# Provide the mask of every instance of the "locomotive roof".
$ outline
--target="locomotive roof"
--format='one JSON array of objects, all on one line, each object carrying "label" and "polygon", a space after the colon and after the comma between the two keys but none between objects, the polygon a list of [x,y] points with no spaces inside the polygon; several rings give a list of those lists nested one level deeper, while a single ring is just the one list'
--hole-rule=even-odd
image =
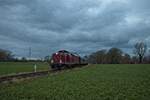
[{"label": "locomotive roof", "polygon": [[64,50],[61,50],[57,52],[61,53],[70,53],[68,51]]},{"label": "locomotive roof", "polygon": [[77,53],[72,53],[66,50],[61,50],[57,52],[60,53],[68,53],[72,55],[79,56]]}]

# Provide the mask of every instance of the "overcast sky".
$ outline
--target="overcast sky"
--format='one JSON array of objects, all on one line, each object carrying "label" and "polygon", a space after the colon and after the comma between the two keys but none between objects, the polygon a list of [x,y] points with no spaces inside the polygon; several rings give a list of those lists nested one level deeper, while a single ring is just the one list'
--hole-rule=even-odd
[{"label": "overcast sky", "polygon": [[125,52],[132,53],[133,46],[136,42],[141,41],[145,41],[149,47],[150,45],[150,0],[0,0],[0,48],[5,49],[11,50],[16,56],[25,56],[25,57],[29,55],[29,47],[31,47],[32,53],[32,57],[43,57],[57,51],[61,49],[65,49],[71,51],[76,52],[83,55],[102,49],[107,49],[113,47],[117,47],[121,49]]}]

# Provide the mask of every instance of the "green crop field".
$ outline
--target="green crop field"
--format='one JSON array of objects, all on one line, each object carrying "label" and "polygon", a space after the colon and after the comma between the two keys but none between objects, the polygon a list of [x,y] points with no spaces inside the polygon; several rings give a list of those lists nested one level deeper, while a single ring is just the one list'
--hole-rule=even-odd
[{"label": "green crop field", "polygon": [[37,67],[37,71],[43,70],[47,70],[49,65],[47,63],[43,62],[0,62],[0,75],[14,74],[24,72],[33,72],[34,70],[34,66],[36,63]]},{"label": "green crop field", "polygon": [[64,72],[54,74],[50,74],[44,77],[19,81],[9,84],[4,84],[4,83],[0,85],[0,100],[150,100],[150,65],[127,65],[119,64],[117,65],[89,65],[86,67],[63,71]]}]

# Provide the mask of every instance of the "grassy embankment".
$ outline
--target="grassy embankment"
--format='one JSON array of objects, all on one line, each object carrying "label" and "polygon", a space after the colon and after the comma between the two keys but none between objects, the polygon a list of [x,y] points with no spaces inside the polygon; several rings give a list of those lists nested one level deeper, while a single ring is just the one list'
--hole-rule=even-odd
[{"label": "grassy embankment", "polygon": [[119,64],[117,65],[88,65],[88,67],[79,68],[71,70],[69,70],[59,73],[55,74],[50,74],[47,76],[34,79],[28,80],[23,81],[10,84],[1,84],[0,87],[0,99],[3,100],[45,100],[43,99],[52,100],[149,100],[150,98],[150,65],[125,65]]}]

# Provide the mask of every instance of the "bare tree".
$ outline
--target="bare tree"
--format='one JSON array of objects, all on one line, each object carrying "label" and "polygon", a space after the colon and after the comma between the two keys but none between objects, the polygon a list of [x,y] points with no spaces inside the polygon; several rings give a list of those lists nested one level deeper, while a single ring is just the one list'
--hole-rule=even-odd
[{"label": "bare tree", "polygon": [[139,42],[135,44],[134,47],[134,53],[138,56],[139,62],[139,63],[143,63],[142,62],[147,49],[147,45],[143,42]]},{"label": "bare tree", "polygon": [[0,50],[0,61],[3,61],[12,60],[13,58],[12,52],[7,50],[1,49]]},{"label": "bare tree", "polygon": [[118,64],[121,63],[122,57],[122,53],[123,53],[121,49],[117,48],[112,48],[108,51],[107,56],[108,63],[114,64]]},{"label": "bare tree", "polygon": [[129,54],[125,53],[126,54],[123,54],[122,58],[122,62],[121,63],[127,64],[131,63],[131,58]]}]

